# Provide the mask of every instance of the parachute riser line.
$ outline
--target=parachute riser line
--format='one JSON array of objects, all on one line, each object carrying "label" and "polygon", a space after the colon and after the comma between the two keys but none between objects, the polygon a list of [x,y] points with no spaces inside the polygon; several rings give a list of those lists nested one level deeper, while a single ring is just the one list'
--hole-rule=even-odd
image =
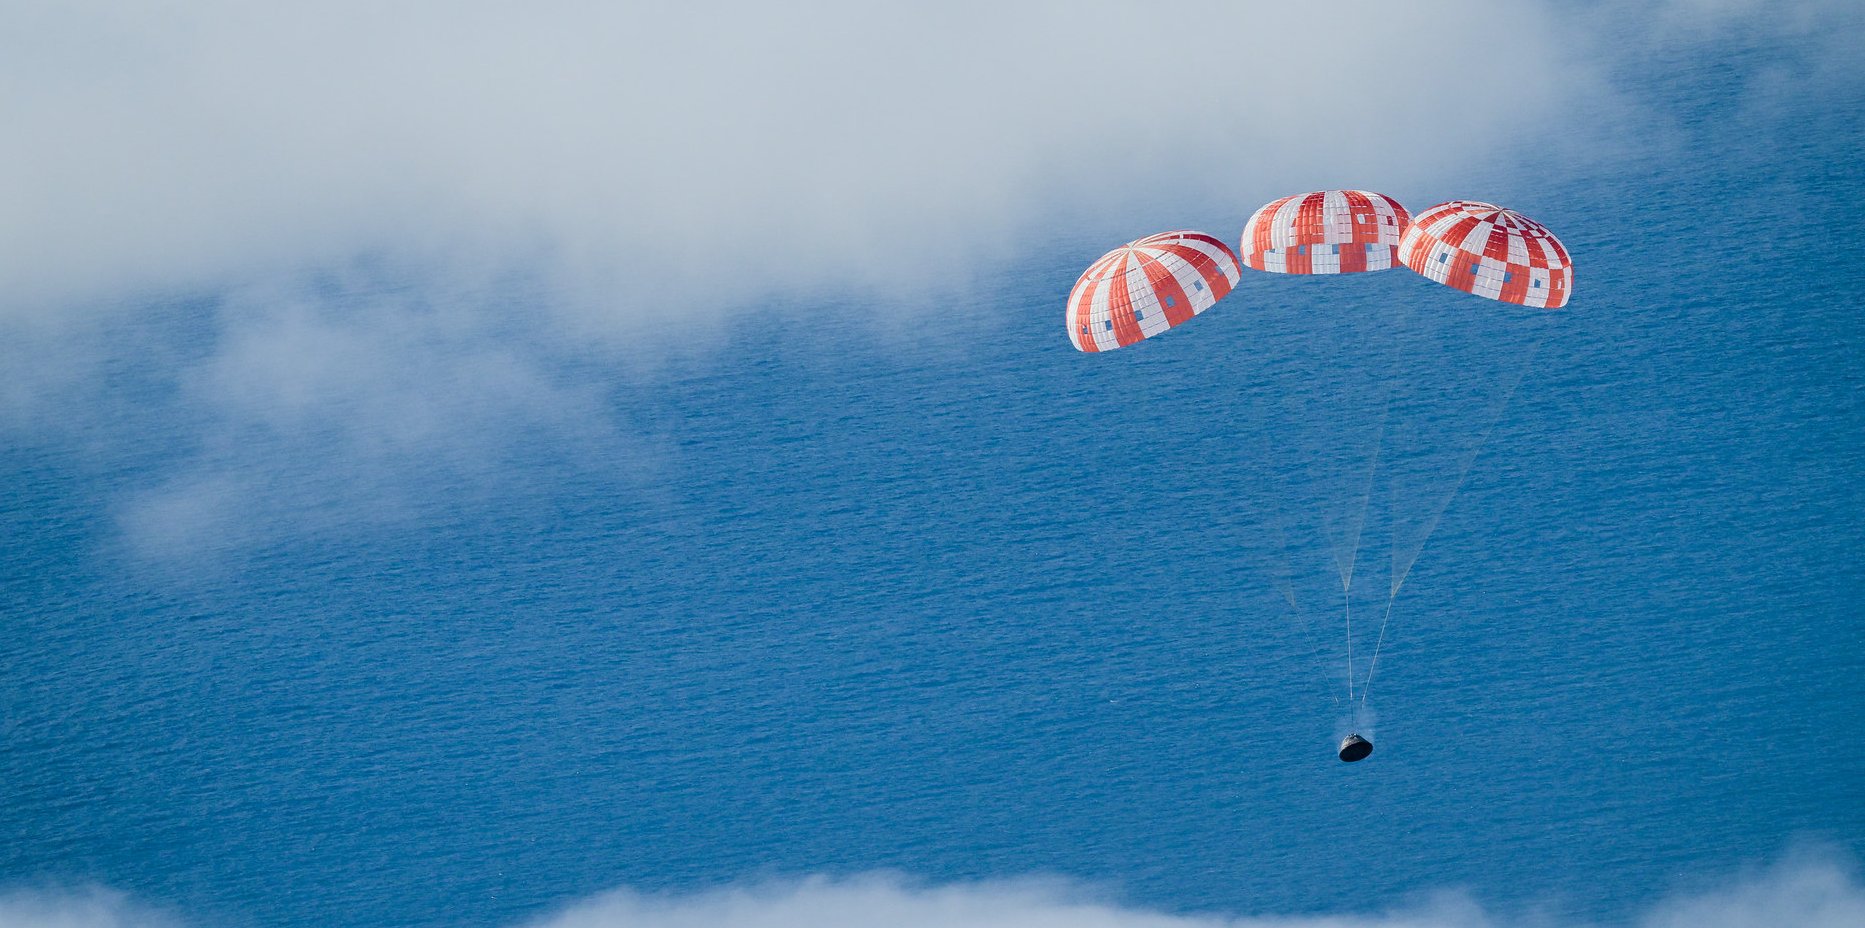
[{"label": "parachute riser line", "polygon": [[1451,504],[1460,492],[1476,460],[1489,441],[1515,395],[1531,370],[1546,336],[1544,334],[1536,339],[1508,389],[1497,403],[1480,437],[1465,454],[1459,468],[1457,481],[1435,510],[1424,532],[1401,569],[1398,563],[1397,528],[1394,524],[1394,576],[1389,596],[1396,596]]},{"label": "parachute riser line", "polygon": [[1396,589],[1389,598],[1381,624],[1374,651],[1369,666],[1369,671],[1367,679],[1360,691],[1360,705],[1364,709],[1377,668],[1378,660],[1383,646],[1383,642],[1396,598]]},{"label": "parachute riser line", "polygon": [[[1300,605],[1291,578],[1294,573],[1293,557],[1289,554],[1287,533],[1280,514],[1276,514],[1273,523],[1276,532],[1278,552],[1281,556],[1285,570],[1276,579],[1284,599],[1288,602],[1310,645],[1311,655],[1317,668],[1324,670],[1327,662],[1322,652],[1319,622],[1311,617]],[[1336,695],[1331,698],[1337,706],[1340,702],[1340,697]]]},{"label": "parachute riser line", "polygon": [[1354,683],[1353,637],[1351,619],[1351,594],[1352,578],[1371,496],[1372,486],[1383,450],[1383,438],[1392,405],[1388,391],[1383,403],[1381,423],[1376,431],[1375,446],[1370,457],[1363,489],[1362,500],[1350,534],[1351,544],[1342,577],[1343,598],[1345,618],[1348,701],[1350,707],[1354,698]]},{"label": "parachute riser line", "polygon": [[1368,676],[1359,693],[1360,705],[1364,709],[1377,668],[1378,661],[1397,596],[1412,568],[1452,502],[1461,490],[1476,460],[1501,421],[1516,392],[1532,370],[1546,336],[1545,332],[1537,337],[1526,356],[1522,367],[1501,399],[1483,432],[1462,463],[1456,484],[1438,508],[1410,559],[1394,578],[1390,588],[1388,600],[1370,663]]}]

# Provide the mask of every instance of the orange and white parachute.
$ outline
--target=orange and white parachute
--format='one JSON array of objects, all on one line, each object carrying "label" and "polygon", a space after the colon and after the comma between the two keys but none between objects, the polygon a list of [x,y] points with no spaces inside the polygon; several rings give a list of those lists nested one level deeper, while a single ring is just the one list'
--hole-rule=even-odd
[{"label": "orange and white parachute", "polygon": [[1483,297],[1531,307],[1553,309],[1566,305],[1572,293],[1573,268],[1565,247],[1544,225],[1509,209],[1482,202],[1457,200],[1434,206],[1417,215],[1400,242],[1399,257],[1404,264],[1428,279]]},{"label": "orange and white parachute", "polygon": [[1224,243],[1209,235],[1190,231],[1173,231],[1139,239],[1111,252],[1094,262],[1076,283],[1067,301],[1066,322],[1070,342],[1085,353],[1111,350],[1157,335],[1192,318],[1222,299],[1241,280],[1237,257]]},{"label": "orange and white parachute", "polygon": [[1241,263],[1261,271],[1295,274],[1336,274],[1388,269],[1397,265],[1394,255],[1411,218],[1402,204],[1382,194],[1358,190],[1324,190],[1280,198],[1258,209],[1244,225],[1239,253]]},{"label": "orange and white parachute", "polygon": [[[1240,265],[1274,273],[1332,275],[1406,266],[1432,281],[1494,300],[1552,309],[1566,305],[1572,293],[1572,265],[1565,247],[1543,225],[1509,210],[1476,201],[1451,201],[1410,217],[1404,207],[1385,195],[1357,190],[1325,190],[1278,199],[1256,211],[1245,225],[1238,253],[1201,233],[1173,232],[1138,240],[1101,258],[1079,279],[1067,302],[1069,340],[1081,351],[1098,352],[1126,346],[1173,328],[1214,304],[1240,282]],[[1458,344],[1500,359],[1516,373],[1493,384],[1488,425],[1473,430],[1477,440],[1454,454],[1432,454],[1421,423],[1449,418],[1437,407],[1412,401],[1452,393],[1485,376],[1481,364],[1433,362],[1432,358],[1407,370],[1440,373],[1458,383],[1413,387],[1392,371],[1342,379],[1343,386],[1361,382],[1384,395],[1382,415],[1366,455],[1364,478],[1355,473],[1343,494],[1319,485],[1353,455],[1314,451],[1298,440],[1268,442],[1268,451],[1286,447],[1296,458],[1270,472],[1320,475],[1298,493],[1331,509],[1330,497],[1346,499],[1347,513],[1322,512],[1317,521],[1332,550],[1341,583],[1348,707],[1361,720],[1377,668],[1398,592],[1528,370],[1541,342],[1526,350],[1481,341],[1485,327],[1532,335],[1544,326],[1518,314],[1494,314],[1495,327],[1473,325],[1470,318],[1426,318],[1460,334]],[[1360,686],[1353,635],[1354,567],[1377,473],[1388,476],[1392,569],[1384,610]],[[1411,443],[1402,466],[1381,457],[1393,410],[1412,418],[1403,425]],[[1341,761],[1356,762],[1372,753],[1369,738],[1353,733],[1336,750]],[[1375,316],[1345,333],[1354,339],[1391,333],[1390,320]],[[1339,425],[1331,417],[1313,424],[1323,443],[1335,443]],[[1421,491],[1427,508],[1410,516],[1401,495]],[[1290,609],[1301,615],[1291,580],[1280,578]],[[1350,392],[1327,397],[1328,408],[1350,408]],[[1396,358],[1401,353],[1374,347],[1361,356]],[[1330,389],[1313,378],[1306,378],[1302,390]],[[1364,300],[1352,305],[1378,311]]]}]

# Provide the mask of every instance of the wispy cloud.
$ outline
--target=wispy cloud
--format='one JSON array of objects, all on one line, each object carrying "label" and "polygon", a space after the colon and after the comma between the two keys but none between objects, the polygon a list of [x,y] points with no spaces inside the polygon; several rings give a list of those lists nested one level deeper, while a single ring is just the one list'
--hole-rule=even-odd
[{"label": "wispy cloud", "polygon": [[17,889],[0,894],[0,928],[184,928],[185,922],[168,914],[145,906],[118,892],[95,887],[83,889],[34,890]]},{"label": "wispy cloud", "polygon": [[[0,151],[0,284],[10,315],[69,312],[71,304],[155,288],[205,287],[377,252],[472,266],[489,259],[545,263],[593,291],[653,297],[598,301],[591,311],[629,326],[701,311],[774,285],[874,284],[947,275],[1056,213],[1158,222],[1191,203],[1229,203],[1239,218],[1272,189],[1322,181],[1391,184],[1455,172],[1528,140],[1565,138],[1607,89],[1567,52],[1561,17],[1538,5],[1451,0],[1428,17],[1369,0],[1313,8],[1273,3],[955,3],[914,9],[832,0],[797,5],[548,3],[530,6],[334,3],[294,8],[199,0],[175,4],[27,3],[0,36],[7,142]],[[1459,59],[1430,51],[1478,46],[1508,36],[1510,80],[1468,80]]]},{"label": "wispy cloud", "polygon": [[[730,326],[752,301],[778,293],[864,292],[884,311],[1013,263],[1067,235],[1099,244],[1182,223],[1231,235],[1255,204],[1289,190],[1346,184],[1441,192],[1473,173],[1492,179],[1589,164],[1664,132],[1664,120],[1615,83],[1664,45],[1762,33],[1806,39],[1816,59],[1765,83],[1772,93],[1849,61],[1842,0],[1680,0],[1628,22],[1617,9],[1447,0],[1430,16],[1372,0],[1309,6],[1282,3],[962,2],[910,9],[834,0],[779,7],[739,3],[624,5],[564,0],[518,7],[432,2],[257,6],[225,0],[140,4],[26,0],[9,5],[0,38],[0,322],[0,431],[35,435],[76,429],[101,458],[165,430],[180,451],[114,505],[139,550],[241,539],[233,513],[270,511],[290,529],[394,514],[412,482],[452,474],[468,483],[526,444],[635,467],[651,457],[613,421],[612,382],[563,376],[565,355],[600,352],[607,371]],[[209,307],[203,319],[150,308],[189,299]],[[123,388],[121,370],[134,370],[161,404]],[[1485,49],[1477,80],[1468,49]]]},{"label": "wispy cloud", "polygon": [[[1491,928],[1528,923],[1549,928],[1586,928],[1586,924],[1538,910],[1502,912],[1485,909],[1462,892],[1441,892],[1372,912],[1288,916],[1180,915],[1122,905],[1087,887],[1054,879],[930,885],[887,874],[757,883],[690,895],[646,894],[623,890],[592,897],[530,924],[527,928],[995,928]],[[1624,923],[1635,928],[1852,928],[1865,923],[1865,887],[1848,865],[1828,854],[1801,854],[1774,867],[1670,897]],[[0,895],[0,928],[183,928],[184,923],[109,890],[75,891],[17,890]]]},{"label": "wispy cloud", "polygon": [[403,522],[437,506],[451,510],[515,487],[497,475],[520,456],[534,478],[542,467],[598,470],[628,478],[654,466],[656,454],[648,438],[620,429],[599,383],[576,379],[549,347],[478,303],[449,292],[394,290],[366,283],[327,285],[318,290],[245,288],[218,304],[216,348],[176,370],[175,396],[164,409],[191,430],[179,468],[162,481],[130,492],[117,516],[134,551],[157,559],[184,558],[295,536],[344,535],[357,529]]},{"label": "wispy cloud", "polygon": [[1444,0],[1428,15],[1372,0],[1313,7],[1278,3],[962,2],[910,9],[836,0],[773,7],[741,3],[645,5],[556,0],[523,8],[434,2],[261,7],[224,0],[129,5],[92,0],[11,3],[0,39],[1,118],[0,165],[0,325],[53,325],[157,292],[208,291],[378,255],[446,273],[500,264],[540,272],[553,286],[559,320],[625,341],[784,287],[901,287],[948,279],[1016,252],[1019,237],[1065,226],[1115,238],[1193,219],[1239,223],[1258,202],[1291,189],[1352,183],[1405,191],[1533,157],[1537,167],[1597,160],[1661,124],[1616,86],[1626,72],[1652,66],[1651,45],[1739,35],[1855,36],[1858,17],[1843,0],[1678,0],[1634,15],[1616,7]]},{"label": "wispy cloud", "polygon": [[[651,896],[622,891],[591,899],[535,924],[535,928],[867,928],[880,924],[900,928],[1322,928],[1495,928],[1527,922],[1555,928],[1579,928],[1584,924],[1539,911],[1490,912],[1463,892],[1443,891],[1371,913],[1336,913],[1301,916],[1176,915],[1119,905],[1077,885],[1037,881],[927,886],[886,875],[841,880],[819,879],[734,888],[692,896]],[[1865,923],[1865,890],[1851,868],[1830,855],[1803,854],[1775,867],[1694,892],[1672,896],[1630,921],[1638,928],[1846,928]]]}]

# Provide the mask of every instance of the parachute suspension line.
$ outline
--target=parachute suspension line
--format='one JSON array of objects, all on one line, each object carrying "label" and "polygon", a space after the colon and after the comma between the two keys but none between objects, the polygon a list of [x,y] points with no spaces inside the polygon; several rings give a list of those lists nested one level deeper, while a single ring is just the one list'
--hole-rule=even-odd
[{"label": "parachute suspension line", "polygon": [[[1276,462],[1277,447],[1266,437],[1260,437],[1258,446],[1250,460],[1273,462],[1267,479],[1261,482],[1272,494],[1271,504],[1265,510],[1269,527],[1273,529],[1277,559],[1271,578],[1279,594],[1289,605],[1293,618],[1301,627],[1317,672],[1315,680],[1325,680],[1330,659],[1326,656],[1323,644],[1323,623],[1320,617],[1304,608],[1298,598],[1293,580],[1297,572],[1287,523],[1292,491],[1283,485],[1280,476],[1288,470]],[[1327,686],[1332,702],[1338,706],[1341,700],[1338,692]]]},{"label": "parachute suspension line", "polygon": [[1361,503],[1348,531],[1349,553],[1344,566],[1337,564],[1337,568],[1341,569],[1343,590],[1349,590],[1357,559],[1357,555],[1369,507],[1373,483],[1383,449],[1383,437],[1389,416],[1391,404],[1389,395],[1385,400],[1381,421],[1376,431],[1375,444],[1370,456],[1363,488]]},{"label": "parachute suspension line", "polygon": [[[1398,357],[1405,352],[1400,333],[1407,329],[1403,326],[1387,328],[1393,334],[1385,346],[1382,385],[1383,402],[1382,417],[1376,439],[1375,449],[1368,468],[1364,484],[1359,519],[1355,524],[1353,548],[1356,558],[1360,537],[1371,503],[1372,488],[1383,446],[1383,436],[1390,419],[1393,387]],[[1397,589],[1389,596],[1372,659],[1371,667],[1375,668]],[[1349,594],[1348,615],[1348,650],[1349,706],[1350,710],[1354,696],[1353,685],[1352,637],[1350,615],[1351,604]],[[1362,686],[1359,697],[1364,708],[1366,687]],[[1369,669],[1368,685],[1373,671]]]},{"label": "parachute suspension line", "polygon": [[1350,707],[1354,698],[1354,689],[1353,654],[1352,649],[1353,639],[1351,621],[1351,599],[1350,594],[1344,586],[1343,596],[1346,606],[1346,637],[1347,645],[1346,650],[1347,670],[1346,677],[1348,689],[1348,702]]},{"label": "parachute suspension line", "polygon": [[1390,395],[1384,401],[1381,421],[1376,431],[1375,444],[1370,456],[1360,505],[1349,529],[1349,552],[1344,566],[1337,562],[1337,568],[1341,570],[1347,644],[1347,676],[1349,705],[1354,697],[1354,683],[1353,638],[1351,619],[1351,584],[1361,538],[1370,502],[1373,482],[1383,448],[1383,438],[1391,408]]},{"label": "parachute suspension line", "polygon": [[1336,563],[1340,572],[1344,591],[1351,586],[1351,580],[1357,559],[1358,550],[1369,506],[1373,483],[1383,448],[1383,437],[1389,416],[1391,403],[1389,397],[1385,400],[1381,421],[1376,431],[1375,443],[1371,453],[1363,486],[1362,499],[1348,532],[1348,555],[1344,564]]},{"label": "parachute suspension line", "polygon": [[[1481,436],[1462,461],[1457,482],[1435,512],[1417,546],[1402,569],[1396,571],[1390,588],[1388,601],[1370,662],[1367,680],[1360,690],[1360,704],[1364,708],[1376,671],[1379,657],[1396,598],[1411,569],[1451,503],[1461,489],[1476,459],[1501,420],[1513,397],[1532,369],[1540,348],[1546,337],[1545,333],[1536,339],[1513,381],[1496,406]],[[1395,558],[1394,567],[1399,567]]]},{"label": "parachute suspension line", "polygon": [[1364,708],[1377,668],[1378,661],[1396,597],[1396,591],[1388,601],[1377,638],[1376,643],[1369,666],[1368,678],[1360,691],[1360,704]]},{"label": "parachute suspension line", "polygon": [[1488,422],[1478,439],[1466,453],[1460,463],[1457,481],[1451,490],[1438,505],[1419,538],[1401,565],[1401,554],[1397,546],[1397,525],[1394,526],[1393,578],[1388,599],[1395,598],[1423,550],[1466,481],[1475,461],[1500,423],[1512,399],[1532,368],[1546,334],[1536,339],[1511,384],[1491,411]]},{"label": "parachute suspension line", "polygon": [[[1294,572],[1293,558],[1290,554],[1287,534],[1281,514],[1276,514],[1273,521],[1277,542],[1277,548],[1284,569],[1274,576],[1278,590],[1289,605],[1309,644],[1312,657],[1318,669],[1325,669],[1327,661],[1322,652],[1319,623],[1302,608],[1296,595],[1292,579]],[[1339,695],[1332,697],[1336,704],[1340,703]]]}]

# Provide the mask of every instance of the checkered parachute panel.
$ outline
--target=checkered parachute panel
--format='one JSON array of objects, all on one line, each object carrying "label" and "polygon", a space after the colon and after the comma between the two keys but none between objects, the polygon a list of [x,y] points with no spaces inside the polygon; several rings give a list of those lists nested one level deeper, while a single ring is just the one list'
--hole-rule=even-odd
[{"label": "checkered parachute panel", "polygon": [[1378,193],[1358,190],[1325,190],[1284,197],[1259,208],[1244,226],[1239,253],[1240,261],[1250,268],[1276,273],[1303,274],[1333,274],[1380,270],[1395,266],[1396,249],[1410,221],[1408,211],[1394,199]]},{"label": "checkered parachute panel", "polygon": [[1140,239],[1112,251],[1093,263],[1077,282],[1067,300],[1066,321],[1070,341],[1079,351],[1098,352],[1125,346],[1167,331],[1204,311],[1228,294],[1241,278],[1237,258],[1225,244],[1210,235],[1190,231],[1172,231]]},{"label": "checkered parachute panel", "polygon": [[1486,298],[1537,308],[1556,309],[1566,305],[1573,289],[1573,268],[1565,247],[1545,226],[1514,211],[1483,202],[1458,200],[1436,205],[1418,214],[1401,240],[1398,257],[1408,267],[1431,280]]}]

